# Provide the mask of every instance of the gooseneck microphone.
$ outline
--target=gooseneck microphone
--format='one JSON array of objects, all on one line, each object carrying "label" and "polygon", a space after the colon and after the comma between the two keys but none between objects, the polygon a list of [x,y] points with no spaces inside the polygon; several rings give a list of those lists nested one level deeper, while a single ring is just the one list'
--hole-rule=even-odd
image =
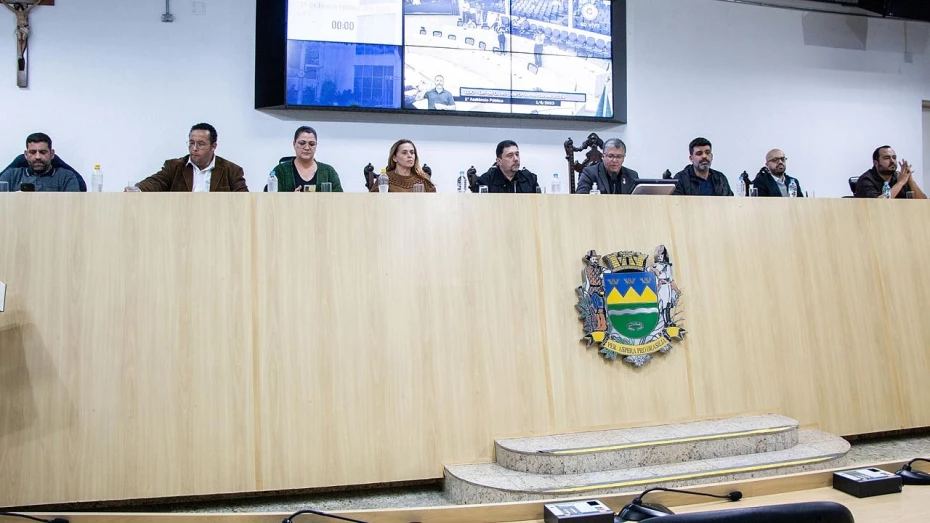
[{"label": "gooseneck microphone", "polygon": [[364,521],[341,516],[311,509],[302,509],[290,515],[283,520],[282,523],[293,523],[293,519],[302,514],[311,514],[350,522],[355,523],[369,523]]},{"label": "gooseneck microphone", "polygon": [[911,465],[918,461],[930,463],[930,459],[922,458],[915,458],[904,465],[901,469],[896,472],[896,475],[900,476],[904,485],[930,485],[930,474],[912,469]]},{"label": "gooseneck microphone", "polygon": [[647,494],[654,491],[663,491],[711,497],[721,499],[727,499],[731,501],[739,501],[742,497],[742,491],[733,491],[725,495],[718,495],[709,493],[689,491],[677,489],[660,487],[655,487],[646,490],[632,501],[637,502],[637,501],[641,502],[643,497]]},{"label": "gooseneck microphone", "polygon": [[642,521],[657,517],[661,517],[674,514],[668,507],[660,504],[643,503],[642,498],[650,492],[658,491],[662,491],[704,496],[732,501],[739,501],[742,497],[741,491],[733,491],[725,495],[719,495],[708,493],[682,490],[670,488],[659,487],[655,487],[646,490],[635,498],[620,511],[617,519],[624,521]]}]

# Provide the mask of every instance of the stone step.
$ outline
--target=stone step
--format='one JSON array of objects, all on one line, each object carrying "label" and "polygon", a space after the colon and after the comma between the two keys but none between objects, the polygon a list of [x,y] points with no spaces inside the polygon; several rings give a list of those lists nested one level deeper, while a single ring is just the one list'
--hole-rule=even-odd
[{"label": "stone step", "polygon": [[798,441],[798,425],[796,421],[784,416],[770,414],[669,425],[513,439],[495,440],[495,459],[498,464],[508,469],[535,474],[573,474],[676,463],[781,450],[793,447]]},{"label": "stone step", "polygon": [[788,449],[744,455],[722,457],[625,469],[560,475],[546,474],[534,474],[508,469],[496,463],[445,466],[445,496],[455,503],[470,504],[539,500],[563,497],[594,496],[612,493],[637,492],[656,486],[674,487],[706,483],[735,481],[753,478],[798,473],[844,466],[849,444],[841,438],[820,431],[802,430],[798,432],[798,444]]}]

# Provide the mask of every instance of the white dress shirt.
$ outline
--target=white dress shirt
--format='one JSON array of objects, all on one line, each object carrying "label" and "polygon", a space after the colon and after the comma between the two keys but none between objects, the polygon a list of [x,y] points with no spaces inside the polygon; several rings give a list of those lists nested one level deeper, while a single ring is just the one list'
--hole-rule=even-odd
[{"label": "white dress shirt", "polygon": [[216,156],[214,155],[210,163],[206,168],[202,170],[189,159],[188,163],[193,169],[193,188],[192,192],[209,192],[211,182],[212,172],[215,167]]}]

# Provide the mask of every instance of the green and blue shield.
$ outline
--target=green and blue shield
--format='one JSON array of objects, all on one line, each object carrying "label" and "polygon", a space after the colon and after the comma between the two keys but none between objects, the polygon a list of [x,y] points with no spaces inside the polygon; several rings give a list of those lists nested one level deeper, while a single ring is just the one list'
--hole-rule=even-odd
[{"label": "green and blue shield", "polygon": [[604,275],[607,315],[611,324],[618,334],[629,339],[639,339],[649,336],[659,323],[660,318],[657,291],[657,281],[654,273],[643,271],[625,271],[627,272],[609,273]]}]

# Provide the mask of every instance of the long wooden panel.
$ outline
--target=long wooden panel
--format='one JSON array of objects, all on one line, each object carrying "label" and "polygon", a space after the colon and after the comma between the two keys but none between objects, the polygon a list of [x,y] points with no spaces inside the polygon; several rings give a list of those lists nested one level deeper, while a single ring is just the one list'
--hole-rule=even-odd
[{"label": "long wooden panel", "polygon": [[260,200],[256,213],[259,257],[255,266],[263,299],[258,302],[262,423],[261,449],[265,489],[279,489],[302,485],[367,483],[441,476],[443,461],[491,460],[492,439],[497,435],[525,431],[543,432],[550,428],[544,363],[540,360],[540,294],[535,248],[537,242],[533,200],[510,200],[500,196],[465,200],[450,194],[423,199],[415,195],[326,195],[309,208],[304,194],[271,200]]},{"label": "long wooden panel", "polygon": [[[576,288],[582,284],[583,258],[591,248],[601,255],[624,250],[634,250],[651,255],[658,244],[665,244],[674,257],[677,253],[673,241],[673,235],[664,198],[636,197],[618,199],[606,196],[562,196],[540,200],[540,230],[547,232],[540,244],[546,315],[545,327],[548,335],[555,408],[555,431],[570,431],[591,428],[694,418],[691,385],[687,363],[690,341],[682,344],[667,356],[661,356],[643,368],[634,369],[619,360],[607,361],[598,352],[596,344],[589,349],[581,340],[583,332],[575,307],[577,301]],[[688,304],[687,294],[682,301]]]},{"label": "long wooden panel", "polygon": [[0,279],[10,283],[8,302],[12,314],[0,313],[0,457],[0,504],[13,504],[125,498],[251,490],[255,488],[252,418],[250,289],[250,220],[247,197],[212,199],[208,196],[124,198],[122,194],[85,196],[12,194],[0,196]]},{"label": "long wooden panel", "polygon": [[[922,331],[930,289],[922,262],[930,253],[930,207],[924,202],[582,196],[353,194],[145,195],[0,194],[0,280],[9,283],[8,309],[0,319],[0,506],[319,487],[440,477],[443,463],[491,460],[493,438],[716,417],[755,412],[778,412],[838,434],[854,434],[930,425],[921,383],[930,370],[929,336]],[[579,341],[583,332],[574,308],[585,252],[633,249],[650,253],[659,244],[667,244],[684,297],[686,341],[641,369],[606,360]]]}]

